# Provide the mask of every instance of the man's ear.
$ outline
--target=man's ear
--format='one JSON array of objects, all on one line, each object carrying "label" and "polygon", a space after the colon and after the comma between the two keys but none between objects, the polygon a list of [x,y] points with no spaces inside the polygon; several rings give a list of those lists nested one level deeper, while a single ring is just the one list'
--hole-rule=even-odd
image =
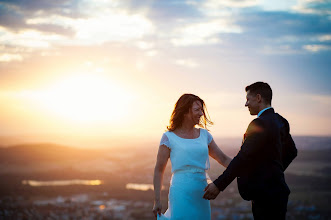
[{"label": "man's ear", "polygon": [[259,103],[262,102],[262,98],[261,94],[257,94],[256,96],[257,100]]}]

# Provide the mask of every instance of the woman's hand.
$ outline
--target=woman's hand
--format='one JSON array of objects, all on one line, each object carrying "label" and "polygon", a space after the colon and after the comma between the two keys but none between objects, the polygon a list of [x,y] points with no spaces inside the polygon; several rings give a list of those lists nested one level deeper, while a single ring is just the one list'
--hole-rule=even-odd
[{"label": "woman's hand", "polygon": [[157,215],[161,215],[161,213],[162,207],[161,202],[157,202],[155,201],[154,203],[153,212],[156,219],[157,219]]},{"label": "woman's hand", "polygon": [[157,218],[157,214],[161,215],[161,209],[162,209],[160,196],[161,192],[161,188],[165,167],[166,169],[167,162],[170,156],[170,150],[167,146],[163,145],[162,144],[159,148],[158,154],[157,156],[157,160],[154,171],[154,177],[153,181],[154,185],[154,195],[155,193],[154,201],[154,205],[153,212],[156,218]]}]

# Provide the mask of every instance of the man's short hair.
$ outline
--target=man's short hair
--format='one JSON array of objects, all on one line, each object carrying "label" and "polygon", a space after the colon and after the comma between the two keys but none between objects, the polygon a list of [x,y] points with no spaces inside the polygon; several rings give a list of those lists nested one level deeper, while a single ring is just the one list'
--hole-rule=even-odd
[{"label": "man's short hair", "polygon": [[250,93],[255,95],[260,94],[262,98],[265,102],[266,104],[270,104],[271,106],[272,94],[272,90],[268,83],[262,82],[256,82],[246,87],[245,90],[246,92],[250,91]]}]

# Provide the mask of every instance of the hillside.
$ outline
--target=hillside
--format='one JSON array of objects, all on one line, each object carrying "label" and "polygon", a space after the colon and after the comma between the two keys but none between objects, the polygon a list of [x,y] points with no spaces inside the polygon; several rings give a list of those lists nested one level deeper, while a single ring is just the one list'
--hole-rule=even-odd
[{"label": "hillside", "polygon": [[104,153],[100,150],[86,149],[82,149],[64,146],[54,144],[44,143],[38,143],[36,144],[29,144],[17,145],[10,147],[0,148],[0,163],[5,163],[21,165],[22,164],[28,164],[32,163],[34,164],[42,162],[60,162],[82,160],[87,160],[95,158],[100,156]]}]

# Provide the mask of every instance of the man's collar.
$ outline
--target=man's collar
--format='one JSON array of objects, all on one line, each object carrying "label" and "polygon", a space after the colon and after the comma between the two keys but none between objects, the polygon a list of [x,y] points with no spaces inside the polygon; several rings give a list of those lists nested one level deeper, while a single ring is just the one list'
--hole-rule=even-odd
[{"label": "man's collar", "polygon": [[260,117],[262,113],[271,108],[273,107],[268,107],[266,108],[265,108],[258,113],[257,117]]}]

